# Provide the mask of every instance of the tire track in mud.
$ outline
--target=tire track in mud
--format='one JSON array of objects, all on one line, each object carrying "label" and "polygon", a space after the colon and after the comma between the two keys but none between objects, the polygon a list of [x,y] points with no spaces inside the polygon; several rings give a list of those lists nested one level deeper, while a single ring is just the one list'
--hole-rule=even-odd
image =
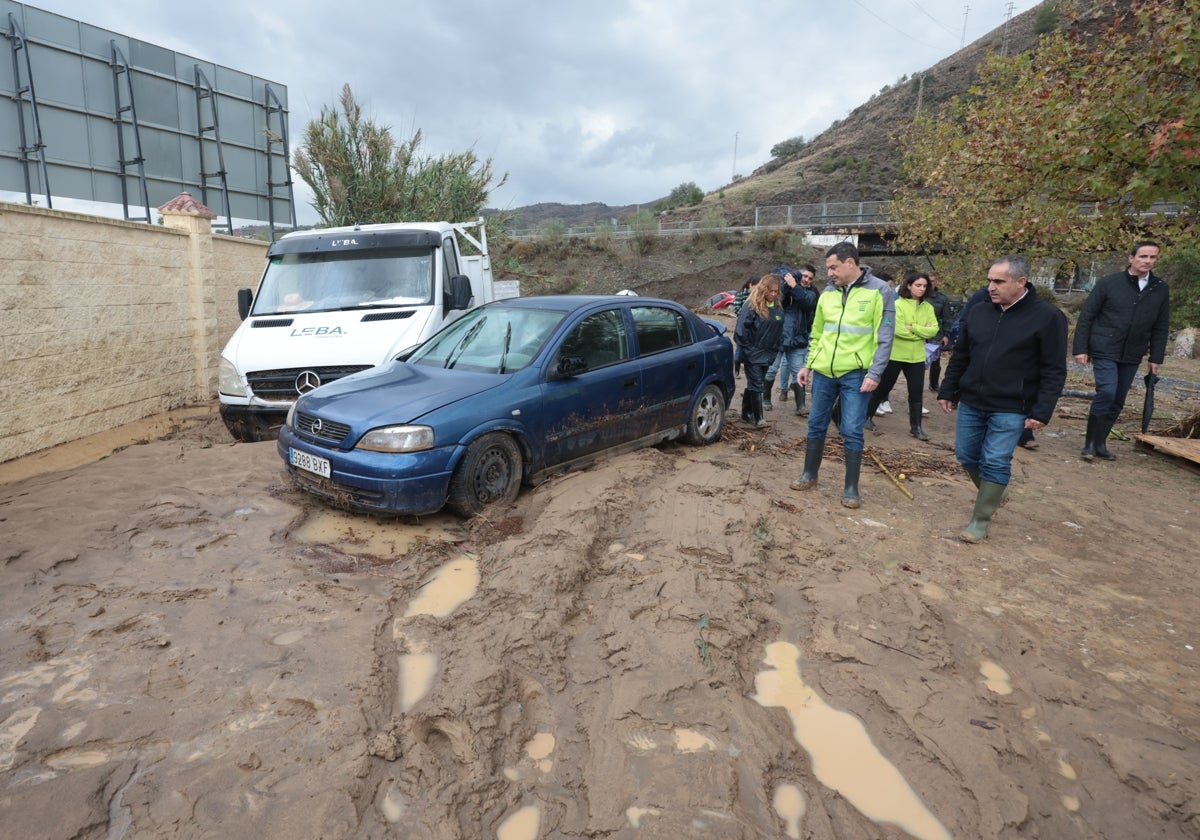
[{"label": "tire track in mud", "polygon": [[[351,791],[364,757],[353,749],[361,721],[338,673],[352,674],[353,659],[327,643],[332,636],[352,640],[356,606],[364,602],[354,590],[306,580],[306,570],[287,559],[285,546],[271,541],[295,511],[271,499],[233,497],[224,483],[239,471],[254,473],[253,451],[213,450],[193,457],[223,459],[224,465],[199,469],[206,479],[156,495],[139,480],[155,456],[152,445],[133,449],[53,483],[58,509],[18,497],[5,506],[12,560],[5,569],[10,586],[0,593],[0,633],[7,667],[0,674],[0,764],[4,764],[5,831],[13,836],[167,836],[184,824],[192,834],[225,833],[220,826],[237,825],[237,833],[280,837],[282,832],[344,834]],[[45,511],[56,510],[48,529]],[[114,488],[98,497],[96,486]]]}]

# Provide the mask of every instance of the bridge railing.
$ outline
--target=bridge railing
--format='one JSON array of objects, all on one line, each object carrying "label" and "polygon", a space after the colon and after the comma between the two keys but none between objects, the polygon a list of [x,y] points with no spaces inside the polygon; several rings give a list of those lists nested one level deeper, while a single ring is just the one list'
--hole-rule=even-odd
[{"label": "bridge railing", "polygon": [[[892,202],[886,200],[850,202],[828,202],[809,204],[759,206],[755,208],[754,223],[750,226],[707,227],[702,221],[659,222],[655,234],[668,235],[709,232],[741,232],[761,229],[782,228],[809,229],[831,227],[884,227],[894,225],[896,221],[892,214]],[[568,237],[593,237],[602,235],[617,238],[630,238],[636,231],[629,225],[592,224],[571,226],[562,234]],[[1172,216],[1191,211],[1181,205],[1171,202],[1160,202],[1149,207],[1138,215],[1145,216],[1163,215]],[[510,235],[517,239],[537,238],[541,232],[536,228],[511,231]],[[1096,214],[1096,203],[1080,204],[1080,215],[1085,217]]]}]

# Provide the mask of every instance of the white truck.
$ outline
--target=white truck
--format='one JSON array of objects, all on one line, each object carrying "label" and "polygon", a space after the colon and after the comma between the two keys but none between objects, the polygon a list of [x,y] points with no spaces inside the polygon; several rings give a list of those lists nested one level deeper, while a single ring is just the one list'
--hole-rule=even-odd
[{"label": "white truck", "polygon": [[[267,253],[267,264],[256,294],[247,288],[237,292],[241,322],[221,353],[218,386],[221,418],[235,439],[245,441],[273,440],[297,396],[338,378],[390,361],[472,307],[496,298],[483,218],[467,223],[442,222],[379,224],[291,232],[272,244]],[[458,237],[470,243],[477,254],[463,255]]]}]

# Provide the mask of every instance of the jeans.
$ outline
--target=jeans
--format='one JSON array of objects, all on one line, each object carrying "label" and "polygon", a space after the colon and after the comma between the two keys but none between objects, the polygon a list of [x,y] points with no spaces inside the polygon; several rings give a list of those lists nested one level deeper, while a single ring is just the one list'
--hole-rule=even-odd
[{"label": "jeans", "polygon": [[867,417],[867,407],[869,395],[860,391],[866,370],[855,370],[834,379],[815,371],[810,371],[810,388],[811,402],[807,433],[808,439],[823,441],[826,437],[835,398],[841,398],[841,418],[839,429],[844,440],[844,448],[849,451],[862,451],[865,445],[863,431],[863,425]]},{"label": "jeans", "polygon": [[789,348],[781,350],[767,371],[766,376],[767,381],[775,381],[780,374],[779,387],[781,391],[786,391],[790,385],[795,384],[795,378],[798,373],[806,364],[808,353],[808,345],[803,347]]},{"label": "jeans", "polygon": [[961,402],[958,406],[955,445],[956,460],[969,472],[977,472],[982,480],[1007,486],[1011,478],[1011,463],[1013,454],[1024,429],[1026,415],[1022,413],[994,412],[981,411]]},{"label": "jeans", "polygon": [[1090,411],[1092,415],[1116,419],[1123,409],[1127,395],[1141,363],[1121,363],[1107,359],[1093,359],[1093,364],[1096,392]]}]

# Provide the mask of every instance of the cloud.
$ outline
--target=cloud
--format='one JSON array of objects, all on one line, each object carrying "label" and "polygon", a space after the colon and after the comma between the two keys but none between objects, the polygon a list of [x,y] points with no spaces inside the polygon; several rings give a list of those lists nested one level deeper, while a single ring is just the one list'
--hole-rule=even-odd
[{"label": "cloud", "polygon": [[[490,2],[470,0],[454,4],[295,1],[269,5],[219,0],[188,6],[156,0],[43,0],[37,7],[273,81],[288,88],[292,144],[323,106],[334,106],[343,83],[349,83],[368,114],[404,138],[419,127],[430,155],[473,149],[510,178],[493,196],[493,206],[514,207],[540,202],[632,204],[650,202],[689,180],[710,191],[768,161],[772,145],[798,135],[813,137],[883,88],[950,55],[960,47],[964,8],[958,0],[855,0],[843,4],[758,0],[733,5],[713,0],[614,0],[603,3]],[[970,40],[1004,24],[1008,0],[979,0],[970,7],[966,37]],[[1015,14],[1036,5],[1036,0],[1013,3]],[[301,221],[316,220],[308,206],[300,206]]]}]

